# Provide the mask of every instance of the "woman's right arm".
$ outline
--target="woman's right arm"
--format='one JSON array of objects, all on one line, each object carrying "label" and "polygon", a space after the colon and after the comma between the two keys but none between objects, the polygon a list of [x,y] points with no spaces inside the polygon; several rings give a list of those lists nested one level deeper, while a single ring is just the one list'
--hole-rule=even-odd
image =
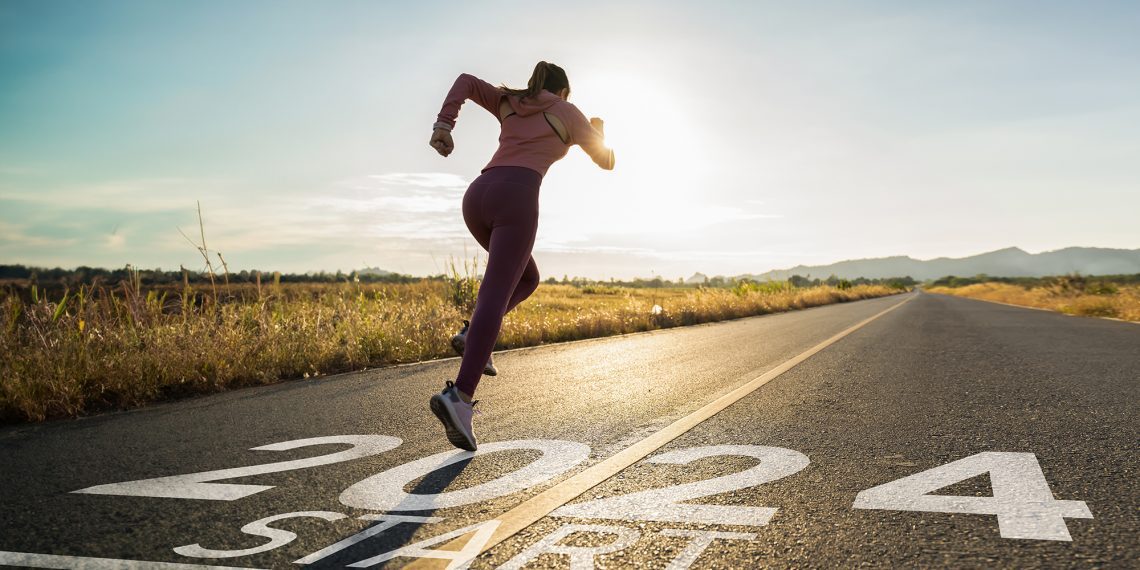
[{"label": "woman's right arm", "polygon": [[498,106],[504,93],[499,89],[483,80],[468,73],[462,73],[457,78],[444,100],[441,110],[437,116],[437,125],[441,124],[449,130],[454,128],[460,108],[465,101],[469,99],[475,102],[498,118]]},{"label": "woman's right arm", "polygon": [[571,109],[570,134],[571,144],[578,144],[600,168],[607,170],[613,170],[615,163],[615,159],[613,150],[605,146],[604,133],[600,130],[595,128],[580,110],[572,104],[568,104]]},{"label": "woman's right arm", "polygon": [[440,155],[447,157],[454,149],[454,142],[450,132],[454,127],[462,104],[468,99],[472,100],[498,117],[498,106],[504,93],[499,89],[488,83],[468,73],[461,73],[457,78],[446,96],[441,109],[433,126],[433,131],[429,143]]}]

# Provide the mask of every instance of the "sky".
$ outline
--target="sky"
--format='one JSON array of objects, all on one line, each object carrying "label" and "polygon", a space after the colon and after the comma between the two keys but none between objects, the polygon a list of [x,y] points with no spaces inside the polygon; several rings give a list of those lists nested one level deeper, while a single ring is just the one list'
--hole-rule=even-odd
[{"label": "sky", "polygon": [[330,271],[375,267],[419,276],[443,273],[450,262],[487,258],[462,222],[460,199],[497,147],[498,121],[471,101],[462,107],[453,135],[457,149],[445,159],[428,146],[431,126],[455,77],[465,71],[496,85],[523,87],[539,59],[563,66],[573,87],[570,102],[605,121],[607,144],[615,150],[616,169],[601,171],[579,147],[551,167],[542,183],[535,259],[543,278],[567,275],[600,279],[756,273],[778,268],[879,256],[959,257],[1012,246],[1036,253],[1071,246],[1140,247],[1140,3],[1020,1],[667,2],[251,1],[0,1],[0,264],[205,269],[197,243],[203,231],[213,263],[219,251],[231,270]]}]

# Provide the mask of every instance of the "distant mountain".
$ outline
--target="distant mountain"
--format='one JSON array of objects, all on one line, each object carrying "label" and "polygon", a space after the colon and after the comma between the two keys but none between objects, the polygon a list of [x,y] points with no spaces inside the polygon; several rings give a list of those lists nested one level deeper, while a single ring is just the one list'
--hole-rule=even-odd
[{"label": "distant mountain", "polygon": [[920,260],[905,256],[850,260],[819,266],[798,266],[787,269],[770,271],[759,275],[741,275],[758,280],[784,280],[793,275],[815,278],[826,278],[832,275],[848,279],[860,277],[879,278],[909,276],[917,280],[934,279],[950,275],[961,276],[973,276],[979,274],[1007,277],[1035,277],[1076,273],[1084,275],[1133,274],[1140,273],[1140,249],[1123,249],[1072,247],[1035,254],[1028,253],[1015,246],[959,259],[942,257],[929,260]]},{"label": "distant mountain", "polygon": [[376,275],[381,276],[394,275],[397,273],[385,270],[378,267],[365,267],[365,268],[357,270],[357,275]]},{"label": "distant mountain", "polygon": [[703,284],[708,280],[708,276],[699,272],[695,272],[692,276],[685,280],[685,284]]}]

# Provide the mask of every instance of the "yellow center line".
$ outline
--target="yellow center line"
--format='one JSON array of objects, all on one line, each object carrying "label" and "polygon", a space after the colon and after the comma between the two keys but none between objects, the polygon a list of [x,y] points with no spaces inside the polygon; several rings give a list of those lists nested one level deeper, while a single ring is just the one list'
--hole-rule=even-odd
[{"label": "yellow center line", "polygon": [[[915,298],[917,294],[911,294],[908,298],[838,333],[691,413],[621,451],[521,503],[497,518],[500,523],[489,540],[480,548],[480,555],[538,521],[554,510],[566,504],[593,487],[607,480],[741,399],[763,385],[853,332]],[[447,561],[426,558],[421,558],[403,568],[409,569],[436,568],[447,565]],[[440,550],[459,550],[471,539],[469,533],[440,546]]]}]

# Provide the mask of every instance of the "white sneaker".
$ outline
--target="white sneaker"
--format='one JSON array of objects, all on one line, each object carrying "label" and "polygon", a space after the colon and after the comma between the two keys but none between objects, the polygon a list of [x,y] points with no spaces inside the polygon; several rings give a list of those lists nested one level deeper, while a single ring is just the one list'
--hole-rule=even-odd
[{"label": "white sneaker", "polygon": [[446,435],[449,441],[458,448],[470,451],[476,451],[477,447],[476,437],[473,432],[472,421],[475,401],[468,403],[464,402],[458,394],[458,390],[452,381],[447,381],[445,389],[439,393],[432,396],[429,402],[431,410],[444,425]]},{"label": "white sneaker", "polygon": [[[464,352],[466,335],[470,324],[468,320],[463,320],[464,325],[461,330],[451,338],[451,344],[454,350],[461,356]],[[483,372],[484,375],[493,376],[497,375],[497,369],[494,365],[493,360],[493,356],[489,355],[488,360]]]}]

